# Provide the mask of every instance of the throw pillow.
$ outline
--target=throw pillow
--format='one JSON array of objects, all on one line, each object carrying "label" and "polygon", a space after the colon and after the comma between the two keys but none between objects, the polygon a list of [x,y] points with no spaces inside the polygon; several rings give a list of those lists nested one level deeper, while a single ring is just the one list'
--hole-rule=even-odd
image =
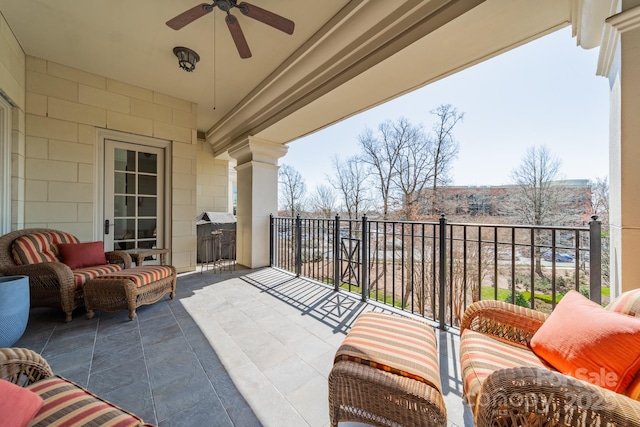
[{"label": "throw pillow", "polygon": [[0,379],[0,414],[5,414],[0,419],[0,427],[26,427],[29,423],[36,415],[43,405],[43,399],[35,393],[30,390],[23,388],[8,381]]},{"label": "throw pillow", "polygon": [[62,261],[72,269],[76,269],[86,267],[108,264],[104,251],[103,242],[98,241],[96,242],[70,244],[59,244],[58,249],[62,257]]},{"label": "throw pillow", "polygon": [[45,262],[55,262],[59,261],[56,255],[55,250],[50,239],[49,233],[34,233],[18,237],[12,244],[12,255],[17,265],[27,265]]},{"label": "throw pillow", "polygon": [[617,392],[622,393],[640,369],[640,319],[608,311],[575,291],[571,291],[563,297],[549,317],[532,337],[530,345],[534,353],[549,363],[560,372]]}]

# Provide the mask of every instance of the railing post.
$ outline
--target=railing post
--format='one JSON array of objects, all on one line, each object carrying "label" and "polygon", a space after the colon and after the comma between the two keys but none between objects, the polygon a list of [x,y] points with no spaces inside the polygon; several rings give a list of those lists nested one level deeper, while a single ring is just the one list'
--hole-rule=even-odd
[{"label": "railing post", "polygon": [[338,214],[336,214],[334,224],[334,244],[333,250],[334,272],[333,271],[334,279],[334,289],[336,292],[339,290],[340,282],[340,244],[340,218]]},{"label": "railing post", "polygon": [[301,218],[299,214],[296,217],[296,245],[297,243],[296,252],[296,277],[300,277],[301,273],[302,263],[302,229]]},{"label": "railing post", "polygon": [[361,258],[361,283],[362,301],[365,302],[368,298],[368,264],[368,224],[366,214],[362,217],[361,250],[362,251]]},{"label": "railing post", "polygon": [[270,214],[270,223],[269,244],[269,261],[270,267],[274,267],[274,257],[275,237],[276,233],[274,231],[274,218],[273,214]]},{"label": "railing post", "polygon": [[446,218],[444,214],[441,214],[439,221],[439,328],[442,330],[446,330],[446,292],[445,288],[446,276]]},{"label": "railing post", "polygon": [[596,303],[601,304],[601,262],[602,250],[601,223],[598,219],[597,215],[593,215],[589,223],[590,233],[590,287],[589,291],[590,299]]}]

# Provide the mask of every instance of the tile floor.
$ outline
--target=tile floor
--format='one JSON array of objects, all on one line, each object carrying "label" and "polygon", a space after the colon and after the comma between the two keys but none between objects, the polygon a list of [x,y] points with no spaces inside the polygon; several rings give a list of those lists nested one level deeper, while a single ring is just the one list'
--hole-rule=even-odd
[{"label": "tile floor", "polygon": [[[179,275],[176,299],[166,298],[156,304],[140,308],[136,319],[129,321],[126,312],[110,313],[96,312],[96,317],[88,321],[80,308],[71,323],[62,323],[62,312],[44,308],[32,309],[27,330],[16,346],[27,347],[39,352],[47,359],[55,373],[65,376],[101,396],[139,415],[147,422],[162,426],[292,426],[328,426],[327,379],[335,352],[355,318],[364,311],[385,309],[361,301],[355,296],[334,292],[328,287],[273,269],[194,273]],[[456,330],[439,333],[440,365],[443,390],[450,426],[473,426],[470,410],[462,401],[458,351],[459,337]],[[340,423],[343,427],[359,425],[352,423]]]}]

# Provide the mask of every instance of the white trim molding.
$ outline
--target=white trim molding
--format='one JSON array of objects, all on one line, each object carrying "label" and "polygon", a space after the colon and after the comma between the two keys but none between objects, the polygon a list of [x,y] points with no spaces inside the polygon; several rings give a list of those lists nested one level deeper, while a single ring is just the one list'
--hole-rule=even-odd
[{"label": "white trim molding", "polygon": [[157,138],[128,133],[102,128],[96,128],[96,138],[94,180],[94,240],[102,240],[103,236],[104,210],[104,174],[105,140],[111,140],[134,144],[143,145],[165,149],[165,195],[164,199],[165,213],[165,245],[171,248],[171,235],[172,169],[171,167],[173,154],[171,141]]},{"label": "white trim molding", "polygon": [[640,5],[636,7],[623,11],[607,18],[605,22],[605,29],[602,40],[598,62],[597,74],[605,77],[609,76],[614,61],[619,39],[621,34],[628,31],[640,28]]},{"label": "white trim molding", "polygon": [[0,95],[0,236],[11,231],[11,221],[12,217],[11,204],[12,172],[12,142],[11,137],[12,133],[11,124],[11,116],[12,106]]}]

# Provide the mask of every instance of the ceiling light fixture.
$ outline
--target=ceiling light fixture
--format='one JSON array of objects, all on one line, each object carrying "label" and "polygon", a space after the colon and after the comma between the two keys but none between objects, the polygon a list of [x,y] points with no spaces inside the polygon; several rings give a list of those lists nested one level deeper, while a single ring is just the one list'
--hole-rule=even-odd
[{"label": "ceiling light fixture", "polygon": [[194,51],[188,48],[184,47],[175,47],[173,50],[174,54],[177,56],[180,68],[181,68],[188,72],[192,72],[195,68],[196,64],[200,59],[199,55]]}]

